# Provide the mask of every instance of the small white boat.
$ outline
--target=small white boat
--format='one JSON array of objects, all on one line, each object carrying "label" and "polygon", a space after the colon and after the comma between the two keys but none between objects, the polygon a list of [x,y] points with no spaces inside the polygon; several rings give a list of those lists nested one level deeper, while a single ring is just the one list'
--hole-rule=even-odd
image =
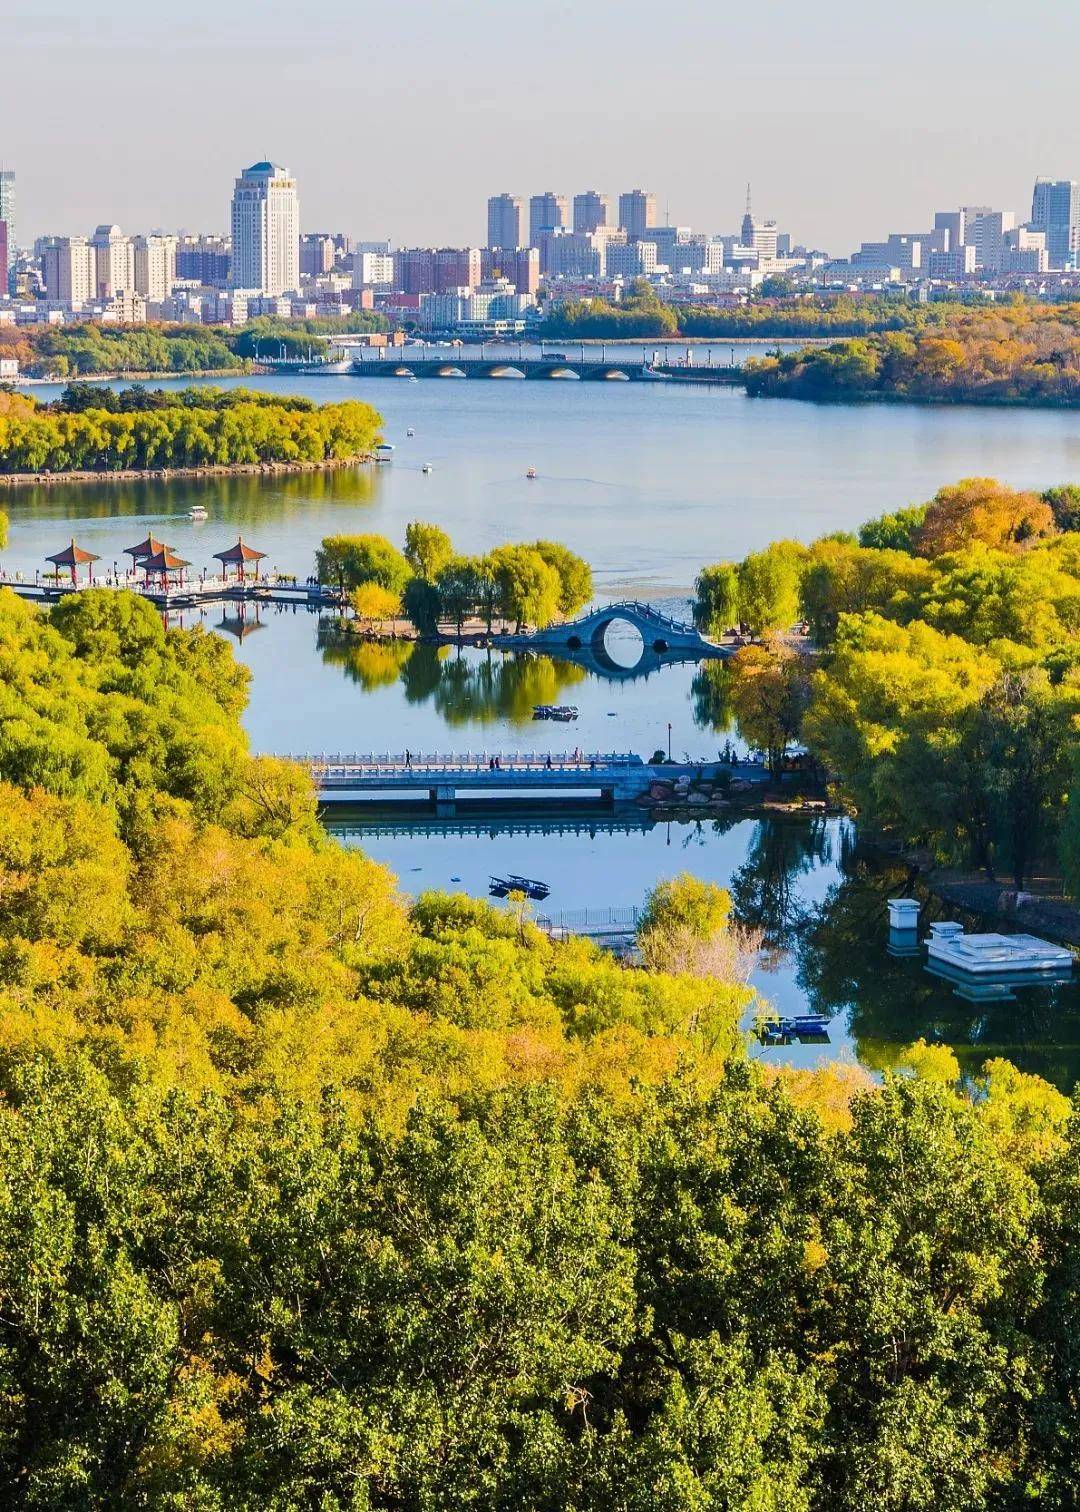
[{"label": "small white boat", "polygon": [[203,505],[194,505],[189,509],[188,514],[189,518],[194,519],[204,519],[208,518],[208,511]]},{"label": "small white boat", "polygon": [[529,467],[526,474],[526,479],[536,479],[537,475],[537,471],[535,467]]},{"label": "small white boat", "polygon": [[392,444],[388,443],[381,443],[376,449],[376,462],[390,462],[393,460],[394,448]]},{"label": "small white boat", "polygon": [[414,436],[415,432],[413,428],[409,427],[406,432],[406,436],[410,438]]},{"label": "small white boat", "polygon": [[422,467],[422,472],[425,474],[429,474],[433,472],[432,464],[428,463],[424,463]]}]

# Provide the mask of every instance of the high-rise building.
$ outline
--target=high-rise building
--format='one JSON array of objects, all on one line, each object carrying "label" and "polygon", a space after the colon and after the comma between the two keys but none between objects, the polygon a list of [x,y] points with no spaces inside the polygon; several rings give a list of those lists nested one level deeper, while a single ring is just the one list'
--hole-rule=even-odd
[{"label": "high-rise building", "polygon": [[299,269],[301,276],[318,277],[331,271],[334,266],[337,251],[334,237],[327,233],[309,233],[300,236]]},{"label": "high-rise building", "polygon": [[511,250],[485,249],[482,253],[481,265],[482,281],[486,282],[502,278],[512,285],[519,294],[534,295],[539,285],[540,267],[540,255],[538,249],[531,247],[521,247]]},{"label": "high-rise building", "polygon": [[1045,232],[1049,266],[1053,268],[1074,267],[1080,260],[1080,185],[1075,181],[1038,178],[1034,187],[1030,228]]},{"label": "high-rise building", "polygon": [[15,174],[13,170],[0,169],[0,221],[6,222],[9,249],[14,250],[15,203]]},{"label": "high-rise building", "polygon": [[44,282],[49,299],[77,308],[96,297],[97,289],[96,255],[94,247],[86,237],[54,238],[44,240],[41,255]]},{"label": "high-rise building", "polygon": [[397,290],[409,294],[440,293],[462,287],[473,289],[480,283],[482,261],[480,248],[404,248],[394,252],[394,283]]},{"label": "high-rise building", "polygon": [[357,248],[353,254],[353,289],[361,289],[367,287],[393,287],[395,273],[394,256],[388,251],[384,250],[374,251]]},{"label": "high-rise building", "polygon": [[273,295],[299,290],[300,281],[300,223],[297,185],[287,168],[264,160],[247,168],[235,182],[231,211],[232,245],[231,284],[238,289],[250,289]]},{"label": "high-rise building", "polygon": [[117,225],[102,224],[97,227],[91,240],[95,258],[95,279],[94,294],[101,299],[108,300],[121,291],[132,291],[134,287],[135,271],[134,248],[131,238],[125,235]]},{"label": "high-rise building", "polygon": [[231,245],[229,237],[188,235],[180,238],[176,251],[176,276],[179,280],[196,282],[209,287],[225,288],[229,283],[231,262]]},{"label": "high-rise building", "polygon": [[656,226],[656,196],[639,189],[620,194],[618,223],[620,227],[626,230],[631,240],[643,239],[648,229]]},{"label": "high-rise building", "polygon": [[505,192],[489,198],[487,202],[487,247],[494,249],[511,249],[525,245],[525,224],[523,200]]},{"label": "high-rise building", "polygon": [[953,211],[935,213],[934,230],[945,233],[947,244],[940,250],[950,252],[955,251],[966,244],[966,212],[963,208]]},{"label": "high-rise building", "polygon": [[1047,271],[1049,264],[1045,231],[1021,227],[1006,231],[1003,240],[999,271],[1006,274],[1042,273]]},{"label": "high-rise building", "polygon": [[573,229],[575,233],[591,233],[609,224],[610,204],[608,197],[594,190],[590,190],[573,196]]},{"label": "high-rise building", "polygon": [[569,204],[566,196],[549,191],[531,197],[529,204],[529,246],[540,248],[543,233],[567,227],[569,220]]},{"label": "high-rise building", "polygon": [[153,234],[134,238],[134,291],[146,301],[159,304],[168,298],[177,279],[177,255],[178,237],[170,235]]},{"label": "high-rise building", "polygon": [[8,289],[9,267],[9,254],[8,231],[6,220],[0,219],[0,297],[6,295]]}]

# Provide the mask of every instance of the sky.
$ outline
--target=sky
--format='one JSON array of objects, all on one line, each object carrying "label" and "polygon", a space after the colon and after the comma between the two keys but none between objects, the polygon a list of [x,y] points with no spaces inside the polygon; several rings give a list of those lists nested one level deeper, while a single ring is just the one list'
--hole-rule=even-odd
[{"label": "sky", "polygon": [[1075,61],[1080,52],[1080,5],[1071,0],[912,0],[893,6],[866,0],[759,0],[753,5],[707,0],[379,0],[321,0],[315,5],[277,0],[95,0],[0,0],[0,165],[17,171],[19,242],[44,234],[86,234],[103,221],[135,233],[152,229],[224,232],[233,181],[243,167],[266,156],[289,167],[299,182],[302,227],[407,244],[483,244],[486,196],[498,192],[652,189],[663,219],[713,232],[736,231],[750,180],[755,212],[810,245],[843,255],[864,240],[927,227],[935,209],[980,202],[1028,215],[1034,176],[1080,177]]}]

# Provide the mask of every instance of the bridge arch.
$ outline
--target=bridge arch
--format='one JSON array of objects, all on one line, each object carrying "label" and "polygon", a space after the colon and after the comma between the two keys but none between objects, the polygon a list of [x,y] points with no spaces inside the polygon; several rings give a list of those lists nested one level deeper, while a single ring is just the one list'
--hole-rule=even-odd
[{"label": "bridge arch", "polygon": [[487,369],[487,376],[494,379],[523,379],[527,376],[523,370],[512,363],[500,363]]},{"label": "bridge arch", "polygon": [[465,379],[468,374],[460,367],[452,364],[448,364],[440,367],[437,371],[436,376],[442,378]]},{"label": "bridge arch", "polygon": [[582,375],[574,369],[563,365],[545,369],[540,375],[548,379],[580,381]]},{"label": "bridge arch", "polygon": [[585,657],[610,675],[626,675],[626,669],[621,667],[610,654],[605,644],[608,631],[613,624],[625,623],[633,627],[641,637],[642,653],[639,663],[658,665],[660,659],[699,659],[724,654],[722,650],[708,642],[693,625],[676,620],[649,604],[636,601],[623,601],[597,608],[575,621],[550,627],[529,637],[530,642],[554,649],[559,648],[575,659]]}]

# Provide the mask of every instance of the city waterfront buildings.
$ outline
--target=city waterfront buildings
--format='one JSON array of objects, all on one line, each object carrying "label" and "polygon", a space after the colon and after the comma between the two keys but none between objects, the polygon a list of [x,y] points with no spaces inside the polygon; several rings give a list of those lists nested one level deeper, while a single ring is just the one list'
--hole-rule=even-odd
[{"label": "city waterfront buildings", "polygon": [[159,303],[169,296],[177,278],[176,270],[178,237],[169,235],[153,234],[136,237],[133,244],[134,258],[134,291],[148,302]]},{"label": "city waterfront buildings", "polygon": [[254,289],[273,296],[300,288],[300,214],[296,180],[290,176],[287,167],[263,160],[246,169],[236,180],[231,207],[232,252],[231,281],[236,289]]}]

